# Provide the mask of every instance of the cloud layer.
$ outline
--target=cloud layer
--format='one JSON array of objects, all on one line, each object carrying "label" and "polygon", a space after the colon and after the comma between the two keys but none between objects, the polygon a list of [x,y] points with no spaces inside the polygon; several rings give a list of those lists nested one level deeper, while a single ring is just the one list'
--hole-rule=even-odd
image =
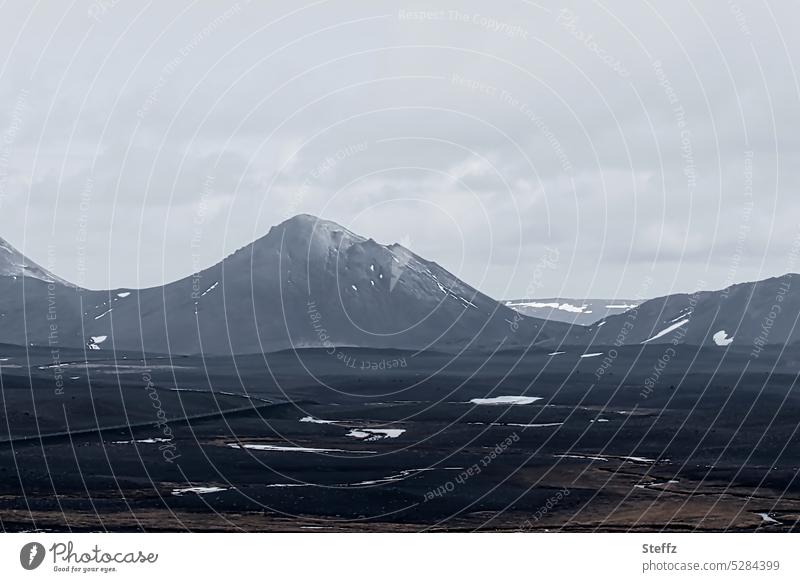
[{"label": "cloud layer", "polygon": [[[493,296],[633,297],[721,286],[792,271],[800,232],[799,87],[793,55],[800,54],[800,39],[789,30],[800,10],[791,3],[735,2],[697,6],[691,3],[478,2],[399,4],[395,2],[140,3],[100,0],[69,5],[54,1],[5,3],[0,33],[0,236],[60,276],[90,287],[145,287],[185,276],[265,234],[270,226],[302,211],[323,216],[384,243],[400,241]],[[557,249],[559,260],[541,277],[535,266]]]}]

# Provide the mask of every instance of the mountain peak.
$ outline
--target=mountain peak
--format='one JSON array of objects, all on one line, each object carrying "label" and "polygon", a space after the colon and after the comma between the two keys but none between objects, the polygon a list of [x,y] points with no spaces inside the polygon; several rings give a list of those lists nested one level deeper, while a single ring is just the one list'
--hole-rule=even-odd
[{"label": "mountain peak", "polygon": [[312,229],[327,232],[341,231],[347,233],[352,237],[362,238],[336,222],[318,217],[310,214],[303,213],[294,216],[286,220],[279,224],[274,228],[281,230],[307,230]]},{"label": "mountain peak", "polygon": [[333,221],[326,220],[310,214],[298,214],[273,227],[262,240],[274,242],[276,238],[285,246],[289,246],[296,249],[316,247],[320,250],[329,248],[348,247],[353,244],[361,243],[367,240]]},{"label": "mountain peak", "polygon": [[329,222],[331,221],[326,221],[314,215],[306,213],[300,213],[285,220],[277,225],[277,227],[287,227],[324,222]]},{"label": "mountain peak", "polygon": [[73,287],[74,285],[58,277],[34,262],[30,260],[4,239],[0,238],[0,276],[11,277],[28,277],[50,283],[54,282]]}]

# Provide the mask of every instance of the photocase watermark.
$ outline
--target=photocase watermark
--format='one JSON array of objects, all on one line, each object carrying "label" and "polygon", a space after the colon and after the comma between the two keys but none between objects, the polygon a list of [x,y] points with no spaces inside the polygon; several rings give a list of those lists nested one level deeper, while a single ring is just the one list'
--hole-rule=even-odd
[{"label": "photocase watermark", "polygon": [[611,54],[595,40],[594,35],[583,30],[579,25],[579,18],[571,9],[563,8],[559,12],[555,21],[569,32],[573,37],[579,41],[590,51],[596,55],[607,66],[621,77],[629,77],[630,73],[624,66],[619,58]]},{"label": "photocase watermark", "polygon": [[549,497],[545,503],[540,507],[537,510],[532,517],[526,520],[520,527],[520,531],[524,532],[532,529],[543,517],[549,513],[564,499],[570,495],[570,490],[565,487]]},{"label": "photocase watermark", "polygon": [[26,88],[19,92],[10,116],[9,124],[3,132],[0,141],[0,209],[2,209],[7,197],[7,191],[9,175],[10,160],[13,147],[23,126],[24,114],[27,107],[29,92]]},{"label": "photocase watermark", "polygon": [[463,470],[453,479],[447,481],[436,488],[428,491],[424,495],[424,501],[427,502],[445,495],[454,491],[456,487],[464,484],[473,477],[478,475],[485,469],[489,467],[493,461],[505,452],[513,444],[520,440],[518,433],[514,432],[504,440],[498,443],[492,448],[490,452],[484,455],[479,462]]},{"label": "photocase watermark", "polygon": [[359,142],[347,145],[326,156],[315,165],[308,173],[303,180],[290,201],[288,207],[288,211],[290,215],[296,214],[303,200],[307,198],[311,191],[315,186],[317,182],[343,162],[351,157],[364,152],[369,148],[369,142],[365,141]]},{"label": "photocase watermark", "polygon": [[123,0],[97,0],[89,6],[87,13],[88,17],[99,23],[106,14],[120,3]]},{"label": "photocase watermark", "polygon": [[413,10],[399,9],[397,16],[398,20],[424,22],[441,21],[465,23],[474,25],[494,33],[501,34],[513,39],[528,39],[529,31],[521,25],[509,23],[487,15],[476,12],[464,12],[456,9],[442,10]]},{"label": "photocase watermark", "polygon": [[502,34],[510,38],[515,39],[519,38],[524,39],[528,39],[529,35],[529,31],[521,25],[508,23],[476,12],[472,13],[461,12],[457,10],[448,10],[448,17],[450,21],[455,21],[474,24],[491,32]]},{"label": "photocase watermark", "polygon": [[794,238],[788,254],[786,265],[786,272],[795,272],[797,267],[798,259],[800,259],[800,229]]},{"label": "photocase watermark", "polygon": [[344,367],[366,371],[382,371],[399,368],[406,368],[408,365],[406,357],[398,358],[362,359],[341,350],[333,343],[327,330],[324,326],[322,314],[314,300],[308,300],[307,305],[307,313],[312,328],[318,340],[320,346],[326,350],[327,354],[336,358]]},{"label": "photocase watermark", "polygon": [[783,302],[790,292],[792,283],[791,278],[793,274],[790,273],[785,276],[789,279],[785,280],[780,283],[773,303],[769,311],[763,320],[758,334],[753,342],[753,347],[749,357],[756,359],[759,357],[767,343],[775,322],[783,311]]},{"label": "photocase watermark", "polygon": [[83,189],[79,197],[78,214],[78,226],[76,236],[76,256],[77,278],[76,282],[78,286],[85,286],[86,281],[87,265],[88,234],[89,212],[90,205],[94,188],[94,179],[90,176],[86,181]]},{"label": "photocase watermark", "polygon": [[500,97],[501,89],[495,86],[476,79],[467,78],[457,73],[453,73],[450,78],[451,83],[454,85],[465,88],[471,91],[483,94],[492,97]]},{"label": "photocase watermark", "polygon": [[[46,319],[48,323],[48,347],[50,351],[50,368],[53,374],[54,388],[54,394],[61,397],[64,393],[64,372],[61,360],[57,304],[56,283],[50,280],[47,284],[47,300]],[[52,245],[48,245],[48,250],[47,267],[48,271],[52,269],[55,263],[55,247]]]},{"label": "photocase watermark", "polygon": [[198,315],[198,307],[199,300],[209,289],[203,290],[201,283],[201,249],[205,225],[209,211],[210,200],[214,194],[214,189],[215,175],[207,175],[203,183],[199,200],[196,207],[192,225],[190,244],[192,271],[191,297],[194,301],[195,309],[195,315]]},{"label": "photocase watermark", "polygon": [[[677,327],[672,333],[672,337],[667,348],[663,352],[654,365],[652,371],[644,381],[640,395],[644,400],[650,397],[659,383],[661,377],[673,359],[678,355],[677,348],[683,341],[687,334],[687,330],[689,323],[687,322]],[[681,320],[690,320],[698,301],[699,290],[690,296],[688,302],[688,306],[684,315],[679,316]],[[707,284],[703,281],[699,281],[697,287],[704,288]]]},{"label": "photocase watermark", "polygon": [[165,461],[171,464],[182,455],[176,453],[177,449],[174,439],[174,434],[171,427],[168,422],[166,413],[163,408],[158,392],[152,380],[150,370],[143,374],[142,379],[145,384],[145,388],[156,412],[156,421],[154,425],[156,429],[160,430],[167,442],[160,444],[159,448]]},{"label": "photocase watermark", "polygon": [[40,542],[29,542],[22,546],[19,557],[22,568],[29,571],[37,569],[42,565],[49,554],[52,559],[52,568],[53,572],[70,573],[112,573],[117,572],[119,566],[143,565],[156,563],[159,558],[159,554],[155,552],[146,552],[139,549],[133,551],[107,550],[96,544],[92,547],[87,549],[77,549],[72,540],[65,542],[57,542],[52,544],[48,550]]},{"label": "photocase watermark", "polygon": [[752,33],[747,23],[747,20],[745,15],[738,4],[733,0],[729,0],[728,2],[730,10],[737,24],[739,31],[746,37],[751,37]]},{"label": "photocase watermark", "polygon": [[727,298],[730,292],[730,286],[734,284],[736,280],[736,275],[744,255],[745,245],[750,233],[752,229],[752,217],[755,206],[753,195],[753,163],[754,153],[751,149],[744,152],[743,169],[743,180],[744,184],[743,191],[743,195],[744,199],[742,207],[741,215],[734,252],[731,259],[724,287],[722,294],[723,298]]},{"label": "photocase watermark", "polygon": [[669,103],[672,107],[672,111],[679,134],[680,146],[680,155],[684,162],[683,173],[687,181],[687,188],[690,195],[694,193],[697,185],[697,170],[693,151],[692,138],[692,133],[689,127],[687,114],[671,82],[664,71],[662,61],[656,60],[652,64],[658,83],[662,88]]},{"label": "photocase watermark", "polygon": [[521,113],[541,134],[558,160],[563,172],[571,172],[573,167],[563,145],[549,126],[532,108],[528,103],[506,90],[479,80],[465,77],[454,72],[450,78],[452,84],[474,92],[480,93],[496,99],[502,103]]},{"label": "photocase watermark", "polygon": [[[544,254],[542,254],[534,267],[533,273],[528,285],[525,290],[526,298],[533,298],[537,296],[539,291],[544,285],[544,274],[549,270],[555,270],[560,259],[560,253],[558,249],[554,247],[546,246],[544,249]],[[519,328],[519,322],[526,318],[520,313],[515,311],[513,318],[509,323],[511,331],[516,332]]]},{"label": "photocase watermark", "polygon": [[[634,328],[639,314],[639,307],[638,305],[625,312],[625,319],[613,342],[613,348],[609,349],[598,367],[595,371],[595,379],[600,380],[612,367],[619,355],[617,348],[626,345],[628,336]],[[653,277],[649,275],[645,277],[639,291],[636,296],[637,301],[645,299],[654,281]]]},{"label": "photocase watermark", "polygon": [[20,553],[20,565],[26,570],[34,570],[40,566],[44,560],[46,555],[46,551],[43,545],[37,542],[29,542],[22,547]]},{"label": "photocase watermark", "polygon": [[[788,255],[786,263],[786,274],[784,278],[780,283],[770,310],[763,319],[759,333],[753,341],[753,347],[750,354],[750,358],[757,359],[763,351],[768,342],[769,337],[776,321],[783,312],[783,304],[791,289],[792,283],[798,260],[800,257],[800,229],[793,239]],[[792,316],[797,315],[792,312]]]},{"label": "photocase watermark", "polygon": [[146,552],[141,550],[129,551],[123,551],[105,550],[97,544],[86,550],[76,549],[72,541],[67,542],[56,542],[49,548],[49,552],[52,557],[53,571],[67,573],[115,573],[121,565],[128,566],[153,564],[157,562],[160,554],[153,552]]},{"label": "photocase watermark", "polygon": [[504,89],[500,94],[500,100],[504,103],[517,110],[537,128],[545,139],[558,159],[563,171],[568,173],[572,171],[573,167],[565,150],[563,145],[545,121],[537,114],[533,110],[528,103],[523,101]]},{"label": "photocase watermark", "polygon": [[[249,4],[251,0],[246,0],[242,2],[236,2],[204,26],[193,36],[191,40],[179,49],[177,54],[164,65],[156,82],[151,88],[146,98],[136,112],[136,116],[141,120],[145,118],[154,105],[158,103],[162,91],[191,53],[199,47],[221,27],[231,19],[242,11],[243,5]],[[108,12],[106,8],[102,13]]]},{"label": "photocase watermark", "polygon": [[677,352],[674,346],[669,346],[659,358],[653,368],[649,376],[643,381],[643,388],[640,393],[640,396],[645,399],[649,398],[652,394],[659,381],[661,376],[666,369],[672,359],[677,356]]},{"label": "photocase watermark", "polygon": [[447,20],[447,10],[413,10],[399,9],[397,16],[398,20],[407,21],[438,21]]}]

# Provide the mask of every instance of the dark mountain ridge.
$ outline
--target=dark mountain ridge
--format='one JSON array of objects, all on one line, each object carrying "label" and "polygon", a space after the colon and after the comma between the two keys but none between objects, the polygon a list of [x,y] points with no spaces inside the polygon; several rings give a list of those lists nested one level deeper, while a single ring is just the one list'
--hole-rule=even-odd
[{"label": "dark mountain ridge", "polygon": [[771,345],[800,342],[797,320],[800,313],[800,293],[791,274],[757,282],[737,284],[724,290],[671,295],[646,301],[636,307],[586,326],[528,317],[474,289],[435,263],[426,260],[398,244],[384,245],[358,235],[333,222],[302,214],[273,227],[266,235],[201,272],[160,287],[95,291],[78,288],[31,262],[5,242],[0,247],[0,343],[138,351],[158,353],[222,355],[267,352],[303,348],[325,348],[333,353],[341,346],[421,350],[508,349],[609,346],[667,343],[716,346]]},{"label": "dark mountain ridge", "polygon": [[523,317],[468,285],[444,269],[397,244],[384,246],[355,234],[335,223],[301,214],[272,228],[266,235],[201,272],[163,286],[137,290],[89,291],[57,281],[26,277],[0,277],[4,312],[12,323],[0,330],[0,341],[19,344],[87,345],[92,348],[109,348],[179,354],[218,354],[266,352],[292,348],[348,346],[410,349],[488,347],[510,343],[516,345],[554,344],[571,331],[568,325]]},{"label": "dark mountain ridge", "polygon": [[716,346],[722,348],[729,345],[750,346],[755,350],[764,345],[785,345],[800,341],[800,327],[797,320],[800,315],[800,277],[792,273],[759,281],[740,283],[718,291],[701,291],[669,295],[644,302],[630,311],[609,317],[589,327],[595,343],[612,345],[624,337],[624,344],[667,343]]}]

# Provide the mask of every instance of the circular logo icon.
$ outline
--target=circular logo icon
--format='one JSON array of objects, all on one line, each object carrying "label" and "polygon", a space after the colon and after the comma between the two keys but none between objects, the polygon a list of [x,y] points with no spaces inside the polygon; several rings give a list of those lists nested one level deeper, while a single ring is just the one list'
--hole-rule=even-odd
[{"label": "circular logo icon", "polygon": [[20,562],[23,568],[27,570],[33,570],[41,565],[45,557],[46,552],[44,546],[37,542],[30,542],[23,546],[20,552]]}]

